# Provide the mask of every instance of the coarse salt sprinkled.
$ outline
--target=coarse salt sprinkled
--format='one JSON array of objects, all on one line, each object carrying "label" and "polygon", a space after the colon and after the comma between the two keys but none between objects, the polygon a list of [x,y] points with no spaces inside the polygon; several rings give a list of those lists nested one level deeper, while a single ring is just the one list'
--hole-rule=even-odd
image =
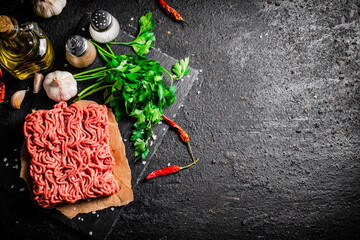
[{"label": "coarse salt sprinkled", "polygon": [[150,146],[152,146],[154,142],[152,141],[150,141]]},{"label": "coarse salt sprinkled", "polygon": [[13,149],[14,152],[17,152],[19,150],[17,149]]},{"label": "coarse salt sprinkled", "polygon": [[133,17],[129,20],[133,21],[135,19]]},{"label": "coarse salt sprinkled", "polygon": [[14,185],[12,185],[11,188],[12,190],[14,187]]},{"label": "coarse salt sprinkled", "polygon": [[152,137],[155,141],[157,139],[157,135],[152,135]]},{"label": "coarse salt sprinkled", "polygon": [[200,91],[198,91],[197,94],[200,94]]},{"label": "coarse salt sprinkled", "polygon": [[4,162],[5,162],[9,159],[6,158],[4,158]]},{"label": "coarse salt sprinkled", "polygon": [[19,169],[17,168],[20,166],[16,165],[12,167],[15,169]]},{"label": "coarse salt sprinkled", "polygon": [[167,166],[170,166],[172,164],[170,163],[169,162]]},{"label": "coarse salt sprinkled", "polygon": [[8,164],[7,162],[5,165],[6,167],[10,165]]},{"label": "coarse salt sprinkled", "polygon": [[96,211],[92,211],[92,214],[96,214]]},{"label": "coarse salt sprinkled", "polygon": [[145,165],[146,163],[146,161],[142,161],[142,164]]},{"label": "coarse salt sprinkled", "polygon": [[111,207],[111,211],[114,211],[114,207]]},{"label": "coarse salt sprinkled", "polygon": [[124,139],[124,142],[127,142],[127,139]]},{"label": "coarse salt sprinkled", "polygon": [[25,188],[20,188],[19,191],[21,192],[25,191]]},{"label": "coarse salt sprinkled", "polygon": [[91,231],[89,231],[89,235],[93,235],[93,232]]}]

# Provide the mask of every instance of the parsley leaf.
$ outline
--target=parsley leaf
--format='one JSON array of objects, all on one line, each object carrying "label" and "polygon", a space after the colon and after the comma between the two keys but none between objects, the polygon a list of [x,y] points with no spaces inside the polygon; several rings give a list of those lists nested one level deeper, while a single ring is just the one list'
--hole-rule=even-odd
[{"label": "parsley leaf", "polygon": [[172,70],[178,77],[177,79],[180,79],[188,73],[189,71],[188,67],[189,63],[189,57],[188,57],[184,59],[179,60],[181,61],[176,63],[175,64]]}]

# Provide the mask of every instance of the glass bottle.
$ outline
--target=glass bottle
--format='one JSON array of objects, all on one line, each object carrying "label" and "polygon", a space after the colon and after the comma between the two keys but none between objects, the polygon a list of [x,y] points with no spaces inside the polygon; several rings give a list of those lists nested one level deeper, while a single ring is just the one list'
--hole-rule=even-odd
[{"label": "glass bottle", "polygon": [[0,63],[5,69],[15,77],[21,80],[28,78],[33,77],[36,72],[46,72],[52,68],[54,61],[54,50],[48,38],[45,34],[39,27],[37,23],[30,22],[19,25],[15,18],[3,15],[0,15]]}]

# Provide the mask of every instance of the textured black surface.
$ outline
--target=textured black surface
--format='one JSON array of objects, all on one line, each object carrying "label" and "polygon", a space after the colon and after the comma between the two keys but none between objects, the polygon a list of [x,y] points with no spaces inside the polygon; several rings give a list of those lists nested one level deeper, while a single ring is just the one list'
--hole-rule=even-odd
[{"label": "textured black surface", "polygon": [[[189,132],[195,153],[201,160],[197,165],[178,174],[138,183],[134,189],[135,200],[121,211],[118,221],[107,239],[247,239],[356,239],[360,232],[360,210],[359,85],[360,3],[356,1],[229,1],[167,1],[192,25],[188,27],[168,18],[154,1],[69,1],[61,15],[44,21],[31,13],[29,1],[3,1],[8,8],[1,8],[0,13],[12,13],[21,21],[36,20],[47,33],[57,49],[58,59],[64,58],[63,45],[68,35],[72,33],[83,13],[101,8],[110,12],[118,19],[122,29],[135,36],[138,17],[152,10],[155,20],[156,48],[176,59],[190,56],[192,68],[200,70],[199,81],[194,85],[175,120]],[[39,211],[25,201],[1,191],[1,232],[5,239],[33,239],[44,236],[54,239],[88,239],[70,228]],[[148,172],[171,163],[183,165],[189,162],[186,146],[182,145],[174,132],[168,131],[161,145],[147,167]],[[4,151],[15,159],[18,154],[12,150],[22,142],[21,130],[13,130],[11,135],[1,135],[1,155]],[[9,83],[9,91],[18,87],[16,83]]]}]

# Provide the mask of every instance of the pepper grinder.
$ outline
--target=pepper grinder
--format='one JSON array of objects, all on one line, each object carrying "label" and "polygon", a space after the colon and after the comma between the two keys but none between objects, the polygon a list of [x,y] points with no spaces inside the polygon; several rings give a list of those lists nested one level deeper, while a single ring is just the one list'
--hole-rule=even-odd
[{"label": "pepper grinder", "polygon": [[96,50],[93,44],[89,41],[83,37],[79,35],[72,35],[74,36],[70,36],[66,43],[65,47],[66,51],[66,58],[69,63],[73,66],[79,68],[83,68],[87,67],[93,63],[96,57]]},{"label": "pepper grinder", "polygon": [[89,32],[92,38],[98,42],[101,43],[107,43],[112,41],[115,40],[119,33],[120,29],[119,23],[118,22],[115,17],[112,16],[109,12],[102,10],[97,10],[91,14],[90,21]]}]

